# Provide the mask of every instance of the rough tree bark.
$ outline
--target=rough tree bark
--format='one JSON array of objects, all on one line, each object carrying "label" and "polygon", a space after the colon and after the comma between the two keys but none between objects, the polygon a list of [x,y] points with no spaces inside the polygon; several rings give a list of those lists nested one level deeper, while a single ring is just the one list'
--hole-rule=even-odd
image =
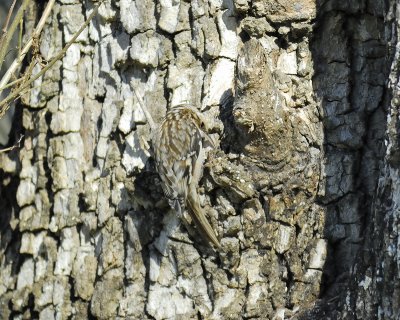
[{"label": "rough tree bark", "polygon": [[[300,319],[398,319],[400,315],[399,166],[398,27],[399,16],[396,1],[230,0],[118,0],[109,0],[100,8],[99,14],[59,63],[39,81],[18,107],[12,131],[25,134],[24,147],[0,156],[0,315],[2,319],[283,319],[292,317]],[[221,239],[223,250],[216,252],[203,243],[195,230],[183,228],[165,200],[145,140],[151,145],[148,126],[131,87],[141,95],[157,123],[169,107],[184,102],[192,103],[207,117],[218,146],[208,159],[200,188],[203,205],[211,223]],[[81,26],[94,4],[89,1],[59,0],[40,40],[40,52],[44,59],[52,58]]]}]

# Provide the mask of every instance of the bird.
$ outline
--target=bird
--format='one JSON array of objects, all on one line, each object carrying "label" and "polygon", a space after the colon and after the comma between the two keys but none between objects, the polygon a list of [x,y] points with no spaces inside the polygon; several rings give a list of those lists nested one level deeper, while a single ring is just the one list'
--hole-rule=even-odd
[{"label": "bird", "polygon": [[193,106],[189,104],[182,104],[171,107],[167,112],[166,115],[156,130],[153,139],[153,149],[155,160],[157,170],[161,179],[163,191],[168,200],[170,205],[176,212],[179,218],[183,219],[183,214],[186,210],[195,224],[200,234],[211,244],[220,249],[221,245],[212,227],[208,221],[201,206],[198,191],[198,185],[203,173],[203,166],[207,156],[208,151],[213,148],[213,143],[206,131],[206,124],[203,115]]}]

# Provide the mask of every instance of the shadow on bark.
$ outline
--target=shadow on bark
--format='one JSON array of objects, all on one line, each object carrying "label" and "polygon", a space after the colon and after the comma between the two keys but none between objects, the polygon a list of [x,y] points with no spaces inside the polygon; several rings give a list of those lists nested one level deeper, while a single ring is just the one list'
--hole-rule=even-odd
[{"label": "shadow on bark", "polygon": [[313,80],[314,91],[320,103],[322,120],[324,128],[324,144],[325,164],[322,175],[325,180],[324,193],[318,201],[326,207],[325,236],[328,241],[327,259],[324,268],[320,299],[313,308],[301,315],[299,319],[319,319],[323,317],[343,318],[342,310],[345,303],[351,310],[346,316],[351,318],[355,315],[358,283],[364,274],[369,265],[376,265],[373,261],[380,249],[380,239],[372,239],[371,234],[373,229],[372,206],[378,184],[379,167],[385,154],[384,140],[388,99],[386,87],[393,55],[390,49],[391,21],[384,21],[389,9],[384,5],[365,1],[339,4],[332,1],[317,1],[317,16],[312,49],[315,73]]}]

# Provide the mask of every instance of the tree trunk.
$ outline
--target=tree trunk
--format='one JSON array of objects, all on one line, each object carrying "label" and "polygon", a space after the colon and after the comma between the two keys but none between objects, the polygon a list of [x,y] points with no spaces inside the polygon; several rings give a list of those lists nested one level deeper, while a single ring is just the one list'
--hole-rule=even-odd
[{"label": "tree trunk", "polygon": [[[23,147],[0,155],[0,314],[2,319],[267,319],[396,319],[400,318],[399,175],[400,158],[398,105],[398,14],[396,1],[329,1],[203,0],[181,1],[122,0],[108,1],[60,62],[35,83],[33,90],[22,98],[13,123],[13,135],[24,134]],[[222,250],[210,249],[190,223],[182,224],[165,199],[151,154],[150,128],[132,89],[141,96],[157,124],[168,109],[183,102],[192,104],[203,112],[216,146],[206,163],[199,190],[204,211],[221,242]],[[40,40],[40,53],[45,61],[53,58],[84,22],[94,5],[88,2],[61,0],[56,4]],[[37,1],[38,11],[44,3]]]}]

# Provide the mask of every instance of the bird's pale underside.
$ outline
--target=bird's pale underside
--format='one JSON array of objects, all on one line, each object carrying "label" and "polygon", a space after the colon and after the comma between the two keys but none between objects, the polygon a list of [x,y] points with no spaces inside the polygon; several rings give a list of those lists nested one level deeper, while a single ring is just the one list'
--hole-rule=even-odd
[{"label": "bird's pale underside", "polygon": [[186,209],[200,233],[209,243],[220,249],[220,244],[213,229],[205,216],[199,201],[199,196],[197,191],[198,185],[203,173],[203,165],[207,155],[207,151],[211,148],[212,143],[204,129],[205,124],[202,115],[193,107],[189,105],[179,105],[170,109],[164,119],[156,130],[153,139],[154,153],[156,162],[157,170],[161,178],[164,192],[171,205],[176,211],[180,219]]}]

